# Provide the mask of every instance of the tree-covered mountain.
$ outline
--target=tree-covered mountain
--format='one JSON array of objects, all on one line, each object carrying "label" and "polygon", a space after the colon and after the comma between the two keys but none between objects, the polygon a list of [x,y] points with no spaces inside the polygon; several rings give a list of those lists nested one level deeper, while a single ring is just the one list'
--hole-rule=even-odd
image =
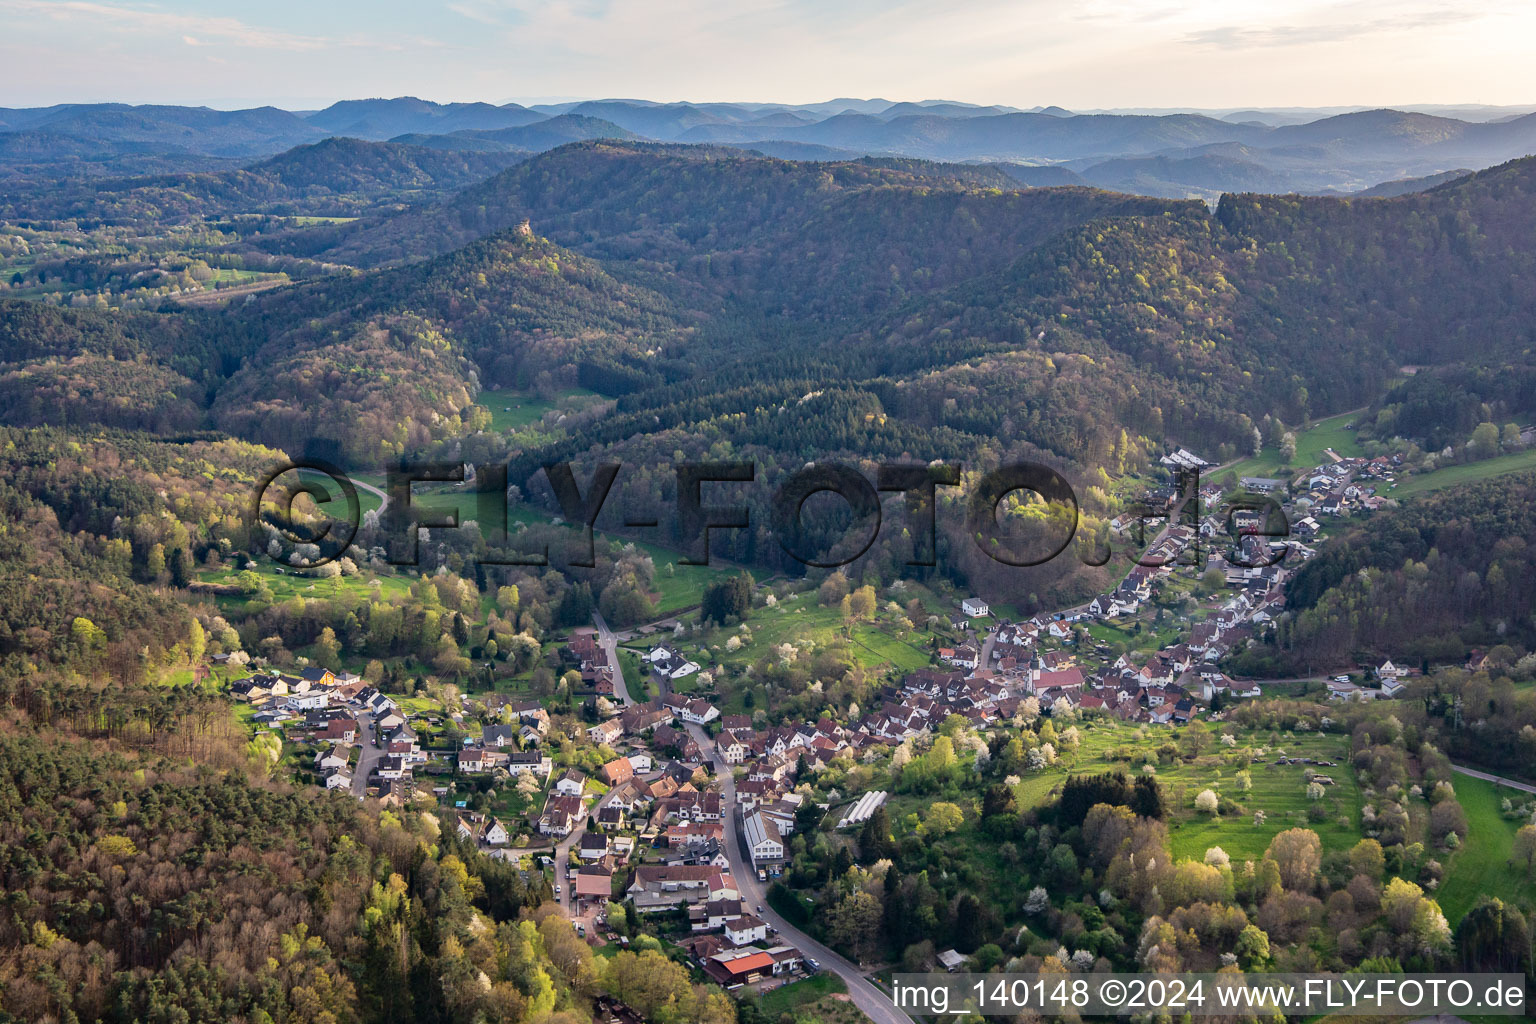
[{"label": "tree-covered mountain", "polygon": [[1502,644],[1528,650],[1536,639],[1536,610],[1530,580],[1536,576],[1536,475],[1524,473],[1446,489],[1378,517],[1329,544],[1302,568],[1287,588],[1287,614],[1280,620],[1273,651],[1290,666],[1327,668],[1396,658],[1412,667],[1422,662],[1461,661],[1472,649],[1488,650]]},{"label": "tree-covered mountain", "polygon": [[180,174],[149,178],[110,179],[77,186],[42,184],[18,190],[0,202],[0,218],[15,221],[51,220],[136,225],[259,213],[276,215],[350,216],[387,202],[418,202],[447,195],[503,170],[519,158],[503,154],[454,151],[345,138],[333,138],[296,148],[243,169],[203,174]]},{"label": "tree-covered mountain", "polygon": [[[622,99],[546,104],[435,103],[411,97],[341,101],[320,111],[241,110],[102,104],[0,110],[0,177],[13,180],[203,170],[220,157],[249,159],[329,136],[392,139],[435,149],[534,153],[578,139],[607,138],[742,146],[785,157],[829,160],[882,154],[965,162],[1013,161],[1028,167],[1065,165],[1073,172],[1098,171],[1090,180],[1153,195],[1208,198],[1245,189],[1352,192],[1381,182],[1491,165],[1536,152],[1536,118],[1527,109],[1459,108],[1408,110],[1242,112],[1219,117],[1198,113],[1075,113],[1053,106],[1029,111],[955,103],[837,100],[819,104],[654,102]],[[1116,162],[1147,158],[1165,162],[1129,170]]]}]

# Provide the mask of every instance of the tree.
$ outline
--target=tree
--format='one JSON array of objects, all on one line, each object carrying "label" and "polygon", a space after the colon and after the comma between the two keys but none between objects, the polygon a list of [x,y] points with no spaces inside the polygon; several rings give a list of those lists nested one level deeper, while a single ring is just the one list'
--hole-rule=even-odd
[{"label": "tree", "polygon": [[840,572],[832,572],[822,583],[818,589],[818,602],[824,606],[838,606],[849,593],[848,578]]},{"label": "tree", "polygon": [[1361,839],[1350,851],[1349,858],[1352,871],[1357,875],[1363,875],[1374,881],[1380,879],[1385,869],[1385,859],[1383,849],[1379,841],[1372,838]]},{"label": "tree", "polygon": [[171,585],[178,589],[184,589],[189,584],[191,576],[190,569],[190,558],[185,548],[178,546],[171,548],[167,562]]},{"label": "tree", "polygon": [[1240,966],[1246,971],[1259,971],[1268,965],[1270,957],[1270,946],[1268,934],[1254,924],[1248,924],[1239,935],[1233,951],[1237,955]]},{"label": "tree", "polygon": [[864,620],[872,618],[876,611],[877,600],[873,585],[864,585],[855,590],[850,596],[850,614],[857,619]]},{"label": "tree", "polygon": [[956,804],[940,801],[930,805],[925,816],[924,827],[929,835],[939,838],[949,834],[960,828],[964,821],[964,814]]},{"label": "tree", "polygon": [[1470,455],[1476,459],[1486,459],[1498,454],[1500,447],[1500,432],[1498,427],[1490,422],[1482,422],[1474,429],[1468,446]]},{"label": "tree", "polygon": [[341,650],[341,645],[332,627],[326,626],[322,630],[314,645],[315,662],[322,667],[333,670],[339,667],[339,658]]},{"label": "tree", "polygon": [[1161,789],[1156,779],[1146,774],[1136,778],[1133,784],[1129,807],[1139,816],[1161,820],[1166,816],[1166,807]]},{"label": "tree", "polygon": [[1488,972],[1530,973],[1532,957],[1532,938],[1525,916],[1516,908],[1495,897],[1484,895],[1456,927],[1455,940],[1461,967],[1467,971]]},{"label": "tree", "polygon": [[1265,859],[1273,861],[1279,870],[1283,885],[1288,889],[1303,892],[1310,892],[1314,885],[1321,863],[1321,842],[1316,833],[1308,829],[1293,828],[1275,835],[1265,855]]},{"label": "tree", "polygon": [[863,960],[872,955],[877,947],[883,912],[880,901],[874,896],[859,889],[845,897],[827,912],[828,935],[834,944],[850,951],[855,958]]},{"label": "tree", "polygon": [[887,808],[883,805],[876,809],[864,825],[859,836],[860,859],[863,863],[872,864],[881,859],[893,859],[897,850],[892,834]]},{"label": "tree", "polygon": [[1512,862],[1520,867],[1529,875],[1536,864],[1536,826],[1527,824],[1521,827],[1517,832],[1513,842]]},{"label": "tree", "polygon": [[1216,793],[1208,788],[1198,794],[1195,800],[1195,807],[1198,812],[1215,815],[1219,806],[1219,799]]},{"label": "tree", "polygon": [[706,624],[713,622],[722,626],[734,621],[743,621],[750,615],[752,582],[750,575],[743,572],[713,583],[706,587],[701,602],[700,621]]}]

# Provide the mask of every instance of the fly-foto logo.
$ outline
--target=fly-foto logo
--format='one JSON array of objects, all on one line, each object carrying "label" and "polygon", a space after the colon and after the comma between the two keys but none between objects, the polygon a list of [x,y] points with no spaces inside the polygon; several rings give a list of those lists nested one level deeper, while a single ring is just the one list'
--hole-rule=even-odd
[{"label": "fly-foto logo", "polygon": [[[786,554],[807,567],[834,568],[851,563],[867,552],[879,537],[885,516],[881,494],[902,495],[902,527],[911,539],[910,566],[936,566],[938,488],[961,486],[961,466],[944,463],[879,465],[873,482],[860,469],[840,463],[815,463],[787,476],[772,493],[768,511],[773,535]],[[1044,464],[1024,461],[1004,464],[980,475],[963,504],[966,532],[989,558],[1012,567],[1038,566],[1059,557],[1071,547],[1082,520],[1077,494],[1064,476]],[[486,543],[481,565],[550,566],[549,548],[516,552],[508,528],[509,509],[507,465],[420,462],[389,466],[377,525],[388,563],[418,565],[421,529],[458,529],[460,511],[434,512],[412,504],[412,486],[417,483],[475,483],[473,517]],[[357,538],[364,521],[356,482],[329,462],[311,459],[279,465],[260,480],[250,509],[252,521],[265,523],[290,544],[305,548],[298,564],[313,568],[338,559]],[[1202,506],[1199,469],[1179,469],[1175,498],[1160,509],[1141,502],[1130,509],[1129,545],[1121,552],[1141,567],[1158,568],[1176,562],[1205,568],[1210,512]],[[711,531],[750,529],[750,506],[706,501],[710,486],[756,483],[758,469],[752,462],[703,462],[676,464],[676,516],[683,564],[709,566]],[[570,462],[558,462],[542,468],[564,521],[579,528],[581,536],[564,563],[575,568],[595,566],[595,526],[624,467],[616,461],[596,465],[583,489]],[[1268,541],[1290,535],[1280,506],[1272,498],[1240,496],[1223,504],[1216,525],[1239,542],[1226,561],[1243,569],[1263,568],[1283,560],[1289,548]],[[1035,495],[1051,510],[1052,535],[1032,538],[1026,551],[998,517],[1005,499],[1020,492]],[[837,544],[815,541],[807,527],[807,501],[822,493],[839,496],[852,518]],[[1104,565],[1117,553],[1109,546],[1079,545],[1075,555],[1087,565]],[[306,494],[324,514],[297,518],[293,503]],[[657,528],[658,519],[627,517],[621,525],[631,529]],[[1180,544],[1163,543],[1173,530],[1183,530]]]}]

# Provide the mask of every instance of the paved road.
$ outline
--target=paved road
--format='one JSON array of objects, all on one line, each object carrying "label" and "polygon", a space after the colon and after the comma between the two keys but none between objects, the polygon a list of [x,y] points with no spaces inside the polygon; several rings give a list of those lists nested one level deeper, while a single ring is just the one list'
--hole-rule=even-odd
[{"label": "paved road", "polygon": [[369,777],[377,763],[382,759],[384,752],[382,746],[375,746],[372,741],[378,737],[374,728],[375,717],[369,712],[359,712],[355,717],[359,727],[358,738],[360,749],[358,761],[354,769],[352,788],[353,795],[360,799],[365,797]]},{"label": "paved road", "polygon": [[379,514],[382,515],[387,505],[389,499],[387,493],[378,487],[360,480],[355,477],[350,477],[351,481],[356,488],[374,495],[380,499]]},{"label": "paved road", "polygon": [[615,695],[628,706],[632,703],[628,692],[619,657],[616,639],[600,613],[594,608],[593,619],[599,644],[605,652],[609,664],[613,667]]},{"label": "paved road", "polygon": [[589,817],[594,819],[598,811],[607,804],[612,794],[612,790],[602,795],[582,816],[574,825],[569,836],[556,845],[553,856],[555,863],[555,883],[562,886],[558,901],[568,917],[574,922],[578,917],[574,893],[574,884],[567,876],[567,869],[570,862],[570,854],[587,830],[586,826]]},{"label": "paved road", "polygon": [[1467,767],[1452,764],[1453,771],[1471,777],[1500,784],[1523,792],[1536,794],[1536,786],[1522,783]]},{"label": "paved road", "polygon": [[[734,778],[729,772],[721,771],[718,776],[722,786],[728,857],[743,903],[776,929],[781,937],[818,961],[823,969],[839,975],[845,983],[852,1001],[876,1024],[913,1024],[912,1018],[895,1006],[888,996],[866,978],[859,966],[792,926],[767,904],[764,884],[759,881],[742,846],[736,822],[737,805]],[[705,754],[721,765],[714,743],[701,726],[686,722],[686,727]]]}]

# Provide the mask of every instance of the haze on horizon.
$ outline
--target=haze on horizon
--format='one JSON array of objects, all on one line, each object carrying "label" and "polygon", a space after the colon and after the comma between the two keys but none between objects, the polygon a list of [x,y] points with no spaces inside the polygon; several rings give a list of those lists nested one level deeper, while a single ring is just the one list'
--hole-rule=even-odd
[{"label": "haze on horizon", "polygon": [[1020,107],[1214,109],[1462,104],[1536,104],[1529,76],[1529,41],[1536,36],[1536,6],[1506,0],[1457,4],[1429,0],[1350,0],[1340,3],[1193,0],[1178,6],[1094,0],[1072,5],[1031,0],[977,0],[958,8],[925,0],[851,0],[833,5],[809,0],[745,0],[728,10],[702,0],[467,0],[432,5],[344,0],[322,5],[275,0],[262,8],[212,15],[190,0],[0,0],[6,31],[0,42],[0,106],[108,101],[304,108],[348,98],[412,95],[439,101],[615,97],[693,101],[820,102],[836,97],[936,98]]}]

